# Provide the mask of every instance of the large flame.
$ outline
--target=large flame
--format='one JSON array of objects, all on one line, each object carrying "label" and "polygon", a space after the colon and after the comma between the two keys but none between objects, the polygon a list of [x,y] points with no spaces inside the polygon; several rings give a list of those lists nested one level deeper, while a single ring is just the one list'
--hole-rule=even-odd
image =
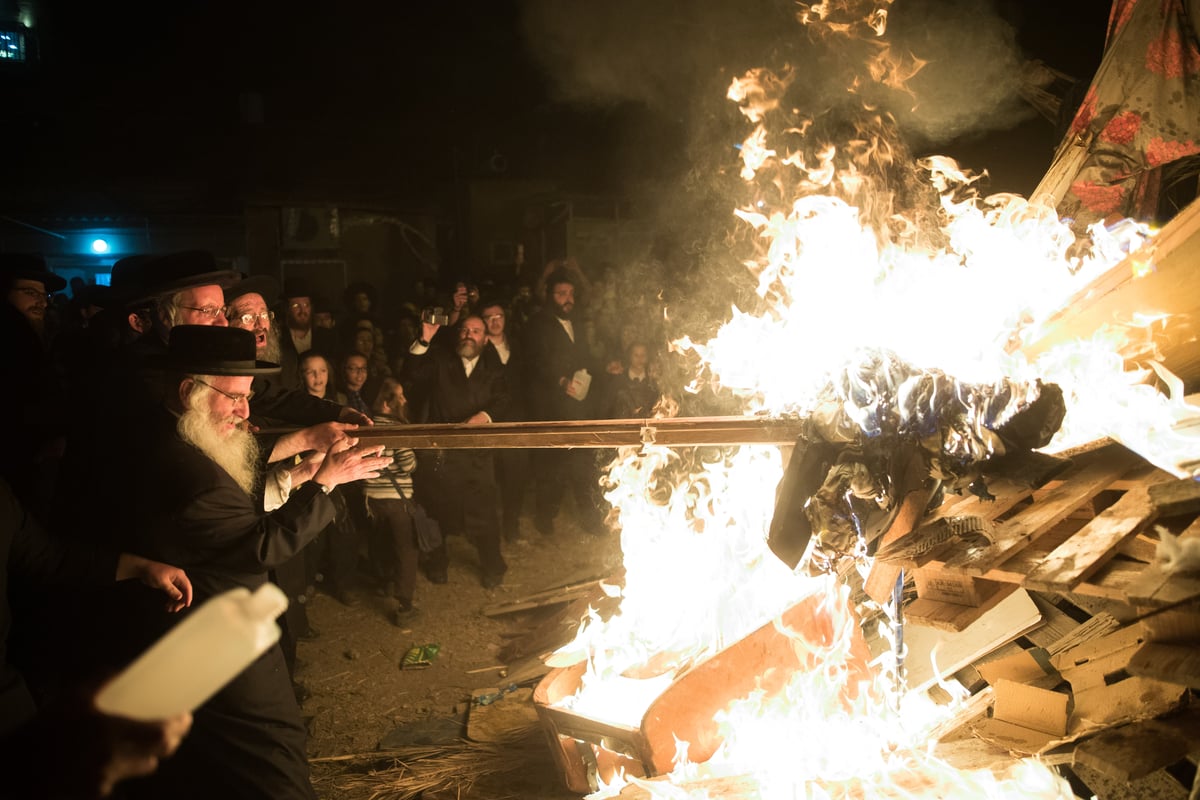
[{"label": "large flame", "polygon": [[[756,69],[733,81],[728,94],[754,126],[741,148],[741,175],[756,191],[735,215],[756,235],[757,248],[743,263],[755,279],[759,305],[751,310],[731,308],[729,321],[705,343],[681,336],[673,346],[696,360],[697,376],[742,398],[745,414],[808,415],[819,400],[821,389],[866,353],[886,348],[905,362],[978,384],[1008,380],[1058,382],[1068,401],[1068,417],[1057,443],[1112,436],[1173,471],[1199,449],[1196,437],[1174,423],[1197,410],[1184,404],[1178,381],[1150,362],[1138,369],[1126,369],[1133,330],[1162,321],[1131,318],[1087,341],[1048,350],[1031,363],[1021,349],[1083,284],[1125,258],[1152,235],[1143,225],[1093,226],[1082,241],[1050,206],[1013,195],[980,196],[974,176],[944,157],[910,161],[886,115],[866,107],[853,113],[855,134],[844,142],[821,137],[822,121],[803,117],[785,101],[794,71]],[[835,631],[858,624],[845,584],[830,577],[808,578],[788,570],[767,548],[766,539],[784,461],[777,449],[756,447],[680,451],[650,446],[624,450],[610,468],[608,497],[619,515],[626,571],[619,611],[606,620],[594,614],[558,656],[558,663],[588,662],[581,690],[563,704],[598,719],[636,727],[647,708],[676,677],[814,592],[827,593],[826,612]],[[841,635],[818,645],[796,637],[795,648],[819,650],[821,668],[797,671],[783,692],[734,698],[718,718],[725,739],[715,755],[699,766],[688,761],[685,741],[670,783],[621,777],[591,797],[611,797],[630,779],[658,798],[706,797],[704,779],[737,778],[743,797],[1073,797],[1065,781],[1036,761],[1019,762],[1009,775],[957,771],[933,757],[929,732],[955,710],[904,690],[891,647],[876,658],[869,684],[848,694],[846,683],[855,679]],[[799,18],[821,38],[845,37],[866,43],[865,69],[848,82],[855,93],[866,81],[897,87],[921,62],[892,54],[882,42],[888,11],[847,0],[800,5]],[[924,190],[898,189],[900,173],[921,176]],[[883,623],[878,634],[886,642],[893,629]],[[1165,395],[1148,378],[1171,387]],[[863,573],[871,561],[859,553]]]}]

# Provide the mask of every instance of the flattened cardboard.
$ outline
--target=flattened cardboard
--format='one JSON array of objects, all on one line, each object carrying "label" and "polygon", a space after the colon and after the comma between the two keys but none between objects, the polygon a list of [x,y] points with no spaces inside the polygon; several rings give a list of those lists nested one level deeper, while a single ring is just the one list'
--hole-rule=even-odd
[{"label": "flattened cardboard", "polygon": [[1000,679],[994,684],[995,698],[993,718],[1056,737],[1066,735],[1067,729],[1069,696],[1065,694],[1035,687],[1007,679]]},{"label": "flattened cardboard", "polygon": [[979,674],[991,685],[995,686],[998,681],[1004,679],[1029,684],[1047,677],[1047,671],[1035,655],[1035,651],[1039,651],[1045,659],[1049,658],[1041,647],[1032,650],[1023,650],[1017,653],[976,665]]}]

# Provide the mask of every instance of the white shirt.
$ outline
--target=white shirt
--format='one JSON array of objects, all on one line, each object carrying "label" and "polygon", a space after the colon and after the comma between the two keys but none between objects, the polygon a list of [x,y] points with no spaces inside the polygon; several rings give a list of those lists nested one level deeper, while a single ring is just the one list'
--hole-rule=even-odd
[{"label": "white shirt", "polygon": [[467,377],[470,377],[479,359],[478,355],[477,357],[471,359],[461,358],[462,363]]},{"label": "white shirt", "polygon": [[295,349],[298,354],[303,354],[312,349],[312,328],[310,327],[304,335],[297,335],[294,329],[289,329]]},{"label": "white shirt", "polygon": [[511,355],[511,352],[506,341],[489,340],[496,350],[502,364],[506,365]]},{"label": "white shirt", "polygon": [[566,332],[572,343],[576,342],[575,341],[572,322],[570,320],[558,318],[556,317]]}]

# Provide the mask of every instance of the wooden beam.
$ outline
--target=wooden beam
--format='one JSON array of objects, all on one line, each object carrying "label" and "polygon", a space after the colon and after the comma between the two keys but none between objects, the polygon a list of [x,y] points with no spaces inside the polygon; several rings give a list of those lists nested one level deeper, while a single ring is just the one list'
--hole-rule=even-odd
[{"label": "wooden beam", "polygon": [[[806,425],[802,420],[753,417],[682,417],[666,419],[649,419],[509,422],[478,425],[455,424],[383,425],[359,428],[354,434],[361,442],[419,449],[570,448],[612,448],[652,443],[672,447],[701,446],[723,446],[743,444],[792,445]],[[282,429],[267,429],[263,433],[286,432]]]},{"label": "wooden beam", "polygon": [[1037,337],[1022,349],[1032,360],[1054,346],[1074,341],[1090,339],[1095,333],[1108,326],[1133,324],[1135,314],[1170,314],[1163,329],[1155,334],[1157,349],[1163,354],[1165,366],[1191,386],[1200,382],[1200,339],[1197,335],[1197,322],[1200,318],[1200,270],[1195,269],[1195,255],[1200,249],[1200,202],[1193,202],[1165,225],[1154,238],[1083,288],[1043,324]]}]

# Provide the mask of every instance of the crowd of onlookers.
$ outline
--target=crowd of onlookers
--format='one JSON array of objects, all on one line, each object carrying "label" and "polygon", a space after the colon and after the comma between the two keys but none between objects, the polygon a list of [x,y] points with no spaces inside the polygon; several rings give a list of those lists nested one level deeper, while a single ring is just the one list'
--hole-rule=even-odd
[{"label": "crowd of onlookers", "polygon": [[[123,745],[93,758],[107,770],[104,787],[153,767],[153,755],[179,750],[152,775],[121,784],[130,796],[311,797],[301,724],[290,678],[297,640],[315,635],[303,611],[313,591],[324,590],[350,605],[371,589],[383,595],[393,622],[406,627],[418,614],[418,574],[434,586],[448,581],[447,537],[464,536],[478,552],[478,564],[464,564],[488,590],[503,583],[505,542],[522,534],[522,520],[543,537],[567,528],[601,536],[607,530],[600,451],[589,449],[413,449],[379,444],[358,434],[364,427],[421,423],[484,426],[498,422],[650,417],[657,403],[665,337],[651,286],[619,286],[610,272],[590,278],[571,260],[549,264],[535,287],[452,281],[439,292],[421,281],[393,308],[384,307],[374,286],[359,282],[346,287],[341,308],[332,308],[301,279],[235,273],[201,251],[124,258],[113,266],[111,286],[67,285],[36,255],[0,254],[7,303],[0,304],[10,437],[3,454],[1,553],[9,569],[0,623],[4,685],[0,687],[0,735],[11,741],[47,726],[57,702],[119,668],[189,613],[186,607],[232,589],[274,582],[291,598],[280,642],[196,711],[190,734],[178,745],[179,719],[144,724],[137,763],[113,757],[130,737],[108,730],[92,740]],[[113,722],[84,708],[70,719]]]}]

